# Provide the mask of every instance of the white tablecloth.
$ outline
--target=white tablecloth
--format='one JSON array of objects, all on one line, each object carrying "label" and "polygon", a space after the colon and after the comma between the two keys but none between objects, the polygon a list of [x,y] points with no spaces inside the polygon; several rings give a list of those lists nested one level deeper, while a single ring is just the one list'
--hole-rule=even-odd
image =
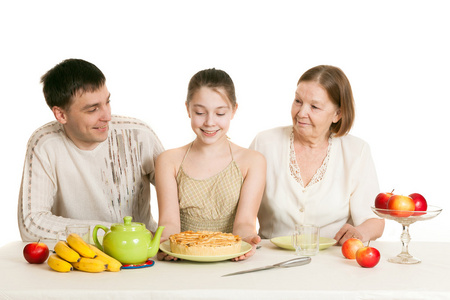
[{"label": "white tablecloth", "polygon": [[411,241],[409,249],[411,254],[422,259],[422,263],[411,265],[389,263],[386,259],[401,252],[401,242],[372,242],[371,246],[377,247],[383,257],[376,267],[367,269],[359,266],[355,260],[349,260],[342,257],[340,246],[333,246],[312,257],[312,262],[307,265],[285,269],[275,269],[229,277],[220,277],[228,273],[272,264],[296,257],[293,251],[280,249],[267,240],[262,240],[261,247],[253,257],[245,261],[237,262],[226,261],[211,263],[199,263],[187,261],[169,262],[156,261],[154,266],[142,269],[122,270],[118,272],[87,273],[78,271],[67,273],[59,273],[52,270],[45,263],[40,265],[27,264],[21,253],[25,243],[13,242],[0,248],[0,299],[168,299],[334,299],[450,299],[450,257],[450,243],[420,242]]}]

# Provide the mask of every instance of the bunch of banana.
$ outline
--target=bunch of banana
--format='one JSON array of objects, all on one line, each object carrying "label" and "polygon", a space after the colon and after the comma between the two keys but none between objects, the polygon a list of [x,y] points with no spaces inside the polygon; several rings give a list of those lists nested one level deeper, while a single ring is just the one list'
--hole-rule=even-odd
[{"label": "bunch of banana", "polygon": [[106,270],[116,272],[121,270],[122,264],[97,248],[87,243],[77,234],[70,234],[67,238],[67,242],[63,241],[58,241],[54,248],[56,254],[51,255],[47,262],[48,265],[54,270],[60,272],[68,272],[74,269],[94,273]]}]

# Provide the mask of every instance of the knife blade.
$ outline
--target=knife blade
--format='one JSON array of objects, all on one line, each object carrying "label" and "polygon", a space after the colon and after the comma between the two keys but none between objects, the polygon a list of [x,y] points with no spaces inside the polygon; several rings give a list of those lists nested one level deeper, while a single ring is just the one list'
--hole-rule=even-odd
[{"label": "knife blade", "polygon": [[297,258],[282,262],[275,264],[262,267],[245,270],[227,274],[221,276],[223,277],[237,275],[242,274],[259,271],[271,269],[276,268],[285,268],[299,266],[307,264],[311,262],[311,257],[300,257],[298,258]]}]

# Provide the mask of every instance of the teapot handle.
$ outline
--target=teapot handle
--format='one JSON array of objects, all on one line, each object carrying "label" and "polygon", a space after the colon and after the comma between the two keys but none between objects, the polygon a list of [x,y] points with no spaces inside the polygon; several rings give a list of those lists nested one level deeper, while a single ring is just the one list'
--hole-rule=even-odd
[{"label": "teapot handle", "polygon": [[102,225],[97,225],[94,227],[93,234],[93,240],[97,248],[101,250],[102,251],[104,251],[102,246],[99,242],[97,237],[97,233],[98,229],[102,229],[105,233],[106,234],[109,230],[110,229]]}]

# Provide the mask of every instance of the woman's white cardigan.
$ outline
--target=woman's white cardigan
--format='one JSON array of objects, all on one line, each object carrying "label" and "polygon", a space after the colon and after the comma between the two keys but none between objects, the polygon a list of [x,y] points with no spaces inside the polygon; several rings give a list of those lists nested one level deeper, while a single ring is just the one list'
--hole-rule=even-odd
[{"label": "woman's white cardigan", "polygon": [[321,181],[304,188],[291,175],[289,165],[290,137],[292,126],[276,128],[259,133],[252,142],[250,148],[259,151],[267,158],[267,170],[266,185],[258,217],[260,225],[259,235],[263,238],[291,235],[295,223],[308,224],[313,224],[320,227],[320,236],[332,238],[346,222],[357,226],[371,218],[377,218],[370,208],[373,204],[376,196],[380,191],[375,168],[368,144],[362,140],[353,136],[333,137],[327,169]]}]

